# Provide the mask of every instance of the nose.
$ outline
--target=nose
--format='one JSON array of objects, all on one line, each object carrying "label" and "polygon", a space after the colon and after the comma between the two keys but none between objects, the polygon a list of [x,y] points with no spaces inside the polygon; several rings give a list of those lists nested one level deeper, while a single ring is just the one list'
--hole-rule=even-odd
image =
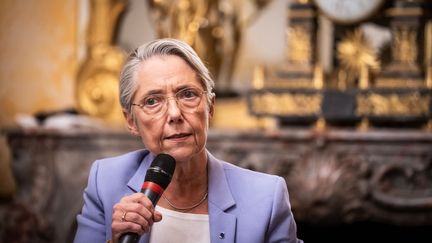
[{"label": "nose", "polygon": [[174,97],[167,99],[167,113],[170,122],[177,122],[181,120],[182,118],[181,110],[177,101]]}]

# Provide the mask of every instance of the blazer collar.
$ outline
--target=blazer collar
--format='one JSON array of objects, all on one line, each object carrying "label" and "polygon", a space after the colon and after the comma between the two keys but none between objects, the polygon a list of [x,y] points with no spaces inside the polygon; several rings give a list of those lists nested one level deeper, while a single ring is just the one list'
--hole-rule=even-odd
[{"label": "blazer collar", "polygon": [[207,152],[208,156],[209,176],[209,194],[208,200],[210,227],[210,234],[211,242],[231,243],[235,242],[237,219],[236,215],[229,212],[229,209],[235,206],[235,202],[228,183],[222,161],[220,161]]},{"label": "blazer collar", "polygon": [[222,162],[217,159],[211,154],[207,152],[208,157],[209,175],[208,182],[209,180],[209,202],[213,204],[221,210],[224,211],[228,210],[228,209],[236,204],[231,193],[231,191],[226,178],[225,173]]},{"label": "blazer collar", "polygon": [[155,156],[147,150],[143,150],[141,155],[137,161],[138,164],[139,162],[138,168],[129,181],[127,185],[133,192],[137,192],[141,191],[147,169],[149,168]]},{"label": "blazer collar", "polygon": [[[208,158],[209,174],[209,179],[208,177],[209,185],[209,202],[213,204],[218,208],[223,211],[224,211],[235,205],[235,202],[231,193],[225,174],[222,162],[215,158],[212,154],[207,151]],[[138,168],[127,184],[130,189],[135,192],[139,192],[143,184],[146,172],[149,167],[155,156],[147,150],[144,150],[139,158],[138,163],[139,163]]]}]

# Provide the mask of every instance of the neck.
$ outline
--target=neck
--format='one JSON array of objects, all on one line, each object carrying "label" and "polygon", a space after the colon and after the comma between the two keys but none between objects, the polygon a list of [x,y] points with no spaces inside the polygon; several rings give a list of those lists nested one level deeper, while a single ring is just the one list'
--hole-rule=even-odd
[{"label": "neck", "polygon": [[170,186],[167,189],[171,187],[175,187],[176,191],[184,192],[185,191],[189,191],[192,187],[195,192],[201,184],[207,187],[207,154],[204,152],[193,157],[187,161],[178,161]]},{"label": "neck", "polygon": [[207,156],[201,156],[197,157],[193,157],[190,161],[178,163],[174,174],[171,182],[166,191],[167,195],[171,195],[176,196],[184,195],[188,196],[190,194],[200,194],[207,190]]},{"label": "neck", "polygon": [[186,208],[199,203],[197,207],[193,208],[191,212],[198,213],[206,213],[207,211],[206,195],[208,190],[207,155],[203,156],[200,156],[200,159],[194,158],[186,162],[183,161],[178,163],[173,177],[169,185],[164,193],[165,200],[160,200],[159,202],[160,206],[173,209],[173,207],[169,204],[174,205],[178,208]]}]

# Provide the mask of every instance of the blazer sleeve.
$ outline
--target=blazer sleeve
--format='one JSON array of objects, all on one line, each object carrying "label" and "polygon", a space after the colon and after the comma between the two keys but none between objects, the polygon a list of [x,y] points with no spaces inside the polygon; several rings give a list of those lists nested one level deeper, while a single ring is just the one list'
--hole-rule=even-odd
[{"label": "blazer sleeve", "polygon": [[90,172],[88,183],[83,195],[84,199],[84,204],[81,213],[77,217],[77,231],[75,235],[74,243],[78,243],[105,242],[106,240],[106,234],[105,236],[106,229],[104,212],[103,205],[98,193],[98,185],[97,183],[99,164],[97,160],[92,166]]},{"label": "blazer sleeve", "polygon": [[297,238],[297,227],[292,213],[290,204],[289,200],[289,196],[287,186],[285,181],[282,177],[278,177],[275,189],[273,204],[269,227],[267,233],[267,238],[266,242],[273,243],[303,243],[303,241]]}]

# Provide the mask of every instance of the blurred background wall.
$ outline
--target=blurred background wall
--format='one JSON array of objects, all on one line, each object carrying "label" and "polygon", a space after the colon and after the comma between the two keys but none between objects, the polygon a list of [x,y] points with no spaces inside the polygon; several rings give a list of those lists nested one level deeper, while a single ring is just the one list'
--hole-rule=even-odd
[{"label": "blurred background wall", "polygon": [[37,112],[58,110],[75,106],[74,95],[76,74],[79,63],[79,50],[81,33],[85,29],[80,29],[80,2],[72,0],[68,1],[18,1],[6,0],[0,2],[0,41],[1,45],[0,66],[0,107],[1,111],[0,120],[1,127],[12,125],[17,114],[33,114]]},{"label": "blurred background wall", "polygon": [[[40,112],[54,112],[77,108],[77,103],[75,95],[78,71],[87,54],[87,45],[86,41],[90,14],[90,2],[86,0],[44,1],[20,1],[5,0],[0,3],[1,46],[0,67],[0,107],[2,111],[0,117],[0,125],[3,127],[16,125],[17,115],[33,115]],[[235,64],[234,83],[233,88],[237,92],[245,93],[250,86],[254,65],[262,63],[275,63],[282,60],[284,56],[284,32],[287,8],[285,0],[275,0],[258,13],[254,13],[245,29],[238,60]],[[137,46],[156,37],[154,21],[149,14],[148,2],[139,0],[129,0],[125,10],[118,22],[118,29],[112,39],[113,45],[117,46],[126,53]]]}]

